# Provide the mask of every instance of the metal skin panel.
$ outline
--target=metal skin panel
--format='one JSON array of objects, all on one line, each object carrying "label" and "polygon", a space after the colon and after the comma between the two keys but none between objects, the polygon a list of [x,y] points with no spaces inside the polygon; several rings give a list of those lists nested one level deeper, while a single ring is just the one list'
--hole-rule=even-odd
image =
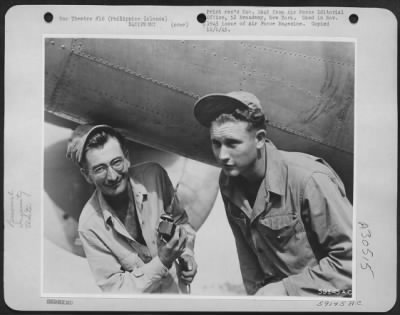
[{"label": "metal skin panel", "polygon": [[46,58],[46,79],[45,110],[65,119],[80,123],[84,122],[107,123],[122,129],[131,140],[211,164],[216,164],[210,148],[208,130],[197,123],[193,116],[193,104],[199,96],[215,92],[226,92],[243,89],[257,95],[264,107],[269,120],[268,135],[278,148],[309,153],[322,157],[330,163],[344,181],[350,199],[352,199],[353,174],[354,76],[354,44],[342,42],[228,41],[131,40],[111,39],[58,39],[45,40]]}]

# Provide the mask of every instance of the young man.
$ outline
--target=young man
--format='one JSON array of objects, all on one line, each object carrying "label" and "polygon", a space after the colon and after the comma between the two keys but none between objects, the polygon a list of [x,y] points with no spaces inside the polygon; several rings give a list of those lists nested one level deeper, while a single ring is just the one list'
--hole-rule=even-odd
[{"label": "young man", "polygon": [[302,153],[279,151],[266,136],[266,120],[259,101],[253,94],[240,91],[226,94],[212,94],[204,96],[196,102],[194,112],[196,119],[203,125],[210,128],[212,150],[222,170],[220,177],[220,188],[225,206],[227,217],[235,238],[244,285],[248,294],[269,295],[319,295],[324,293],[336,296],[351,296],[352,266],[352,207],[346,196],[342,182],[333,170],[321,159]]},{"label": "young man", "polygon": [[[166,171],[156,163],[146,163],[131,168],[124,137],[109,125],[80,125],[74,131],[68,143],[67,156],[80,167],[81,172],[87,182],[95,187],[95,191],[84,207],[79,219],[79,232],[85,253],[97,284],[103,291],[117,293],[137,293],[141,292],[164,293],[177,293],[191,283],[197,271],[197,266],[193,256],[194,231],[188,223],[186,211],[180,207],[178,198],[173,198],[174,191]],[[160,240],[157,230],[161,215],[170,208],[171,214],[178,225],[172,238],[167,242]],[[187,265],[187,269],[176,266],[175,262],[180,256]]]}]

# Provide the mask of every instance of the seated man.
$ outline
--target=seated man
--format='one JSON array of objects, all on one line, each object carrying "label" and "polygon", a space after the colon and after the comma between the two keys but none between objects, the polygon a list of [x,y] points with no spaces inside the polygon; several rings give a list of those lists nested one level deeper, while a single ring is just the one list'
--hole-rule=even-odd
[{"label": "seated man", "polygon": [[[192,281],[197,271],[197,266],[193,256],[194,231],[188,223],[188,218],[184,209],[180,206],[178,198],[174,197],[174,190],[166,171],[156,163],[145,163],[131,168],[124,137],[112,127],[105,125],[80,125],[74,131],[68,144],[67,156],[79,166],[82,174],[89,184],[94,185],[95,191],[84,207],[79,219],[79,233],[85,253],[97,284],[103,291],[118,293],[137,293],[141,292],[162,293],[178,293],[184,291]],[[157,229],[161,216],[168,210],[177,225],[175,232],[169,241],[164,241],[158,236]],[[175,263],[179,257],[183,262],[184,268]]]},{"label": "seated man", "polygon": [[222,169],[220,177],[220,187],[228,220],[235,238],[241,271],[247,294],[270,295],[288,295],[317,296],[327,291],[336,296],[351,296],[352,280],[352,207],[346,196],[343,184],[339,177],[322,159],[303,153],[282,151],[277,149],[267,137],[266,119],[259,101],[253,94],[240,91],[226,94],[210,94],[198,100],[194,110],[195,117],[202,124],[210,129],[211,146],[216,159]]}]

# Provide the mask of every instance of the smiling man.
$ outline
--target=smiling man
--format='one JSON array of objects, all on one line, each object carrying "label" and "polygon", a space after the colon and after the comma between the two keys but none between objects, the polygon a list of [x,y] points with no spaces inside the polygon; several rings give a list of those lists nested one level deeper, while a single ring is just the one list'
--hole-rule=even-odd
[{"label": "smiling man", "polygon": [[295,152],[287,152],[278,150],[267,137],[266,119],[259,101],[256,96],[247,92],[239,91],[226,94],[210,94],[199,99],[195,104],[194,115],[203,126],[210,128],[210,135],[212,150],[222,170],[220,177],[220,188],[228,220],[235,238],[242,276],[247,293],[251,294],[275,296],[293,295],[310,296],[319,296],[326,294],[337,296],[351,296],[352,280],[352,207],[346,196],[343,184],[338,176],[322,159],[306,154]]},{"label": "smiling man", "polygon": [[[185,290],[187,285],[191,283],[197,271],[197,265],[193,257],[194,231],[188,223],[186,211],[181,207],[177,198],[173,198],[174,190],[166,171],[156,163],[145,163],[138,166],[131,167],[124,137],[109,125],[80,125],[74,130],[68,144],[67,155],[78,166],[87,182],[95,187],[94,193],[84,207],[79,219],[79,233],[85,253],[97,284],[103,291],[117,293],[137,293],[141,292],[162,293],[178,293]],[[169,208],[177,226],[173,236],[167,243],[158,236],[157,229],[161,215]],[[175,263],[179,257],[186,265],[185,269]]]}]

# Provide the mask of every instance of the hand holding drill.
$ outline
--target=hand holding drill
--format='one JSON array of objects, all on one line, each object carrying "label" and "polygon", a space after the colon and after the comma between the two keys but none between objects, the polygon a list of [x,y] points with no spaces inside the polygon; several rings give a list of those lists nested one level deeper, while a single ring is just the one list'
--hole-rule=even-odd
[{"label": "hand holding drill", "polygon": [[159,256],[162,263],[169,268],[172,266],[173,261],[177,260],[178,264],[178,273],[182,282],[186,287],[186,292],[190,294],[190,283],[192,282],[197,271],[197,265],[193,256],[186,254],[182,255],[184,251],[189,236],[184,227],[180,225],[175,224],[172,217],[168,214],[163,214],[158,228],[159,242]]}]

